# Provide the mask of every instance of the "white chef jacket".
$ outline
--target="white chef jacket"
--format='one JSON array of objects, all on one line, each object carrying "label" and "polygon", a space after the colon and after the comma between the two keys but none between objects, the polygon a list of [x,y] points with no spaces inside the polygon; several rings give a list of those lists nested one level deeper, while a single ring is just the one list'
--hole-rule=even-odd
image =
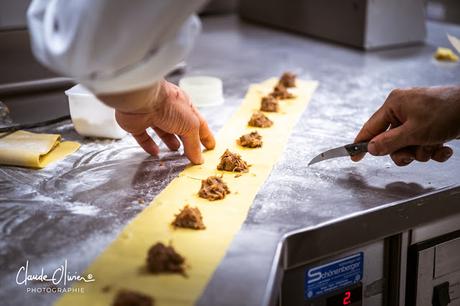
[{"label": "white chef jacket", "polygon": [[40,62],[54,71],[73,78],[87,87],[95,93],[111,93],[131,90],[148,86],[161,79],[178,63],[182,61],[192,46],[194,40],[200,30],[199,18],[191,15],[207,0],[33,0],[28,10],[27,14],[33,52]]}]

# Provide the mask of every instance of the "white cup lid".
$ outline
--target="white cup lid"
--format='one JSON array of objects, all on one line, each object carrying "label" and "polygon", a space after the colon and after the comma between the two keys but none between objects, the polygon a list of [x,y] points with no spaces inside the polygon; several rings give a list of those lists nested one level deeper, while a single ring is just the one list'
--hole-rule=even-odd
[{"label": "white cup lid", "polygon": [[191,99],[194,104],[198,107],[213,106],[222,104],[224,102],[223,93],[223,86],[222,81],[218,78],[207,76],[193,76],[182,78],[179,82],[179,87],[187,93]]}]

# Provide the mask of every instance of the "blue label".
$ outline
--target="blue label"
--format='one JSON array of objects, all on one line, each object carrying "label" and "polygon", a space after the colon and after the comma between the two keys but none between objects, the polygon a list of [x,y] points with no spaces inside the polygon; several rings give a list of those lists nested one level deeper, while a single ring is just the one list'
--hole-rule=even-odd
[{"label": "blue label", "polygon": [[305,284],[304,289],[305,299],[311,299],[316,297],[336,290],[345,287],[352,285],[361,281],[363,273],[363,253],[359,252],[350,256],[327,263],[320,266],[317,266],[306,270],[305,277]]}]

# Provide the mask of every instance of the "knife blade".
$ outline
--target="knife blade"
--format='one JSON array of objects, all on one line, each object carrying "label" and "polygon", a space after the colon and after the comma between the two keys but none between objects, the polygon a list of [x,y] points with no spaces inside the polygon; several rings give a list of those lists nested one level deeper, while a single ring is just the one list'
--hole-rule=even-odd
[{"label": "knife blade", "polygon": [[363,142],[359,143],[355,143],[349,144],[335,148],[331,149],[321,153],[315,157],[309,162],[308,166],[326,160],[339,157],[350,156],[354,156],[358,154],[367,152],[368,142]]}]

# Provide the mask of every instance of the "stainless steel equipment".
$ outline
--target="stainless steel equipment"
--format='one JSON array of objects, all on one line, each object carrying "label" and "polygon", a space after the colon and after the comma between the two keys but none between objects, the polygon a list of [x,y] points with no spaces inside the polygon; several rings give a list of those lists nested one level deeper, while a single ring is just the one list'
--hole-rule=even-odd
[{"label": "stainless steel equipment", "polygon": [[299,0],[284,1],[280,0],[240,0],[240,13],[243,18],[293,31],[318,37],[366,49],[373,49],[399,45],[404,45],[423,42],[426,36],[424,8],[425,0]]},{"label": "stainless steel equipment", "polygon": [[[243,22],[234,16],[203,17],[203,32],[187,62],[191,74],[215,75],[224,81],[225,104],[216,108],[207,108],[202,111],[213,131],[217,131],[238,106],[249,84],[292,70],[302,78],[318,80],[320,85],[307,109],[294,129],[284,153],[255,199],[247,218],[197,302],[201,306],[246,306],[287,304],[296,300],[305,305],[304,271],[363,252],[363,275],[356,287],[350,287],[350,299],[362,290],[362,301],[390,305],[410,305],[416,291],[409,289],[417,272],[406,266],[412,262],[412,246],[458,229],[459,200],[460,168],[460,141],[450,143],[455,153],[447,163],[414,163],[407,167],[398,168],[386,157],[367,157],[359,163],[338,158],[306,168],[306,163],[320,151],[352,141],[363,124],[381,104],[392,88],[424,85],[457,84],[460,76],[460,65],[443,65],[431,60],[436,45],[448,44],[445,32],[460,37],[460,26],[429,22],[427,44],[392,50],[364,52]],[[179,152],[169,152],[163,145],[159,159],[148,157],[129,136],[121,141],[96,141],[80,137],[69,122],[34,131],[62,134],[65,139],[79,141],[82,145],[79,151],[56,165],[39,171],[12,167],[0,167],[0,298],[2,305],[52,305],[58,294],[28,294],[14,282],[18,268],[28,259],[33,266],[54,267],[66,258],[71,270],[81,272],[115,239],[125,225],[147,206],[138,200],[148,203],[189,163]],[[50,111],[66,105],[65,97],[53,99],[41,94],[30,93],[26,95],[0,96],[19,121],[30,122],[48,115]],[[441,275],[430,282],[429,293],[447,281]],[[449,282],[450,298],[455,301],[455,282]],[[345,286],[333,292],[344,294]]]},{"label": "stainless steel equipment", "polygon": [[[460,202],[460,186],[451,189],[446,193],[436,192],[423,197],[418,197],[404,203],[395,203],[381,209],[371,212],[365,217],[361,215],[327,226],[322,229],[300,231],[292,234],[287,234],[283,245],[284,253],[284,275],[281,282],[281,305],[331,306],[342,305],[432,305],[437,306],[460,305],[460,213],[458,209]],[[337,232],[343,237],[342,242],[336,240]]]},{"label": "stainless steel equipment", "polygon": [[[409,248],[408,259],[409,264],[408,269],[407,279],[408,289],[408,299],[417,305],[423,306],[427,305],[442,306],[448,305],[452,306],[456,305],[460,305],[460,229],[460,216],[456,215],[446,219],[439,223],[433,223],[427,226],[419,228],[414,231],[412,244]],[[416,236],[426,235],[422,238]],[[454,228],[458,230],[452,232]]]}]

